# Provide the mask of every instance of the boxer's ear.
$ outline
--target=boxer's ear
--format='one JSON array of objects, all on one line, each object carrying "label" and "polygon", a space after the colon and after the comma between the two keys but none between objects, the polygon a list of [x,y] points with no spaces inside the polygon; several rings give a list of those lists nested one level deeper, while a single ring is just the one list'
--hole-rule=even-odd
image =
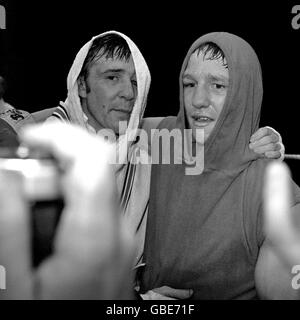
[{"label": "boxer's ear", "polygon": [[78,87],[78,93],[81,98],[86,98],[87,96],[88,91],[87,90],[87,84],[85,78],[82,76],[80,76],[77,81]]}]

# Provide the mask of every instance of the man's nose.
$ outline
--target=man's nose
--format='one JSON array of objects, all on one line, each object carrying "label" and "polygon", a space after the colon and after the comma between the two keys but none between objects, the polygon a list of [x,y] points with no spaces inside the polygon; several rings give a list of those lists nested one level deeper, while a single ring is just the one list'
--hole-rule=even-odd
[{"label": "man's nose", "polygon": [[136,92],[136,90],[134,86],[130,80],[124,82],[121,93],[121,96],[127,100],[131,100],[135,98]]},{"label": "man's nose", "polygon": [[204,108],[209,107],[210,103],[209,94],[205,85],[199,84],[198,84],[195,89],[193,96],[192,103],[195,108]]}]

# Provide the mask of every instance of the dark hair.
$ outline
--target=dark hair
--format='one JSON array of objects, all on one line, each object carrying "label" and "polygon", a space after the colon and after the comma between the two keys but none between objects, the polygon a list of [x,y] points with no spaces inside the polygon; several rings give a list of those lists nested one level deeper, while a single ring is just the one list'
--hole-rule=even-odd
[{"label": "dark hair", "polygon": [[200,52],[203,52],[204,59],[205,58],[209,60],[217,60],[221,58],[222,59],[222,63],[227,69],[228,67],[224,53],[219,46],[212,42],[207,42],[202,44],[193,52],[197,52],[197,56],[198,54],[199,56]]},{"label": "dark hair", "polygon": [[5,80],[1,75],[0,77],[0,99],[2,99],[4,95],[7,88],[7,85]]},{"label": "dark hair", "polygon": [[82,70],[81,71],[79,77],[84,77],[84,81],[88,76],[89,70],[92,64],[99,59],[104,56],[107,58],[117,58],[121,60],[125,60],[127,61],[130,59],[131,53],[128,45],[125,39],[120,36],[116,34],[109,34],[102,37],[96,38],[93,42],[92,46],[91,46],[83,64]]}]

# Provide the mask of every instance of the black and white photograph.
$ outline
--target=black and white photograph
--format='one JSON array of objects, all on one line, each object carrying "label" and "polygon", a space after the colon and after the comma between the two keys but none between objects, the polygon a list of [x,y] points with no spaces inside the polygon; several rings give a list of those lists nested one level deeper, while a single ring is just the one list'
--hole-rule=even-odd
[{"label": "black and white photograph", "polygon": [[242,300],[300,300],[300,148],[299,136],[300,2],[235,2],[195,1],[173,3],[93,1],[66,2],[40,1],[0,1],[0,300],[106,300],[100,307],[101,317],[115,319],[119,317],[152,318],[200,315],[199,301]]}]

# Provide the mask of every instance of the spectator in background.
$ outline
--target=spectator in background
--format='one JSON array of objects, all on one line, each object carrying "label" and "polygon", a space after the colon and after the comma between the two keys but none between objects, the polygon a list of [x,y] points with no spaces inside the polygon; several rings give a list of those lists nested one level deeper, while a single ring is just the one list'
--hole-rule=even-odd
[{"label": "spectator in background", "polygon": [[12,106],[4,100],[4,96],[7,88],[7,84],[5,79],[1,76],[0,77],[0,118],[4,120],[17,132],[18,132],[20,128],[24,125],[28,124],[33,123],[35,122],[30,113],[26,111],[17,109]]}]

